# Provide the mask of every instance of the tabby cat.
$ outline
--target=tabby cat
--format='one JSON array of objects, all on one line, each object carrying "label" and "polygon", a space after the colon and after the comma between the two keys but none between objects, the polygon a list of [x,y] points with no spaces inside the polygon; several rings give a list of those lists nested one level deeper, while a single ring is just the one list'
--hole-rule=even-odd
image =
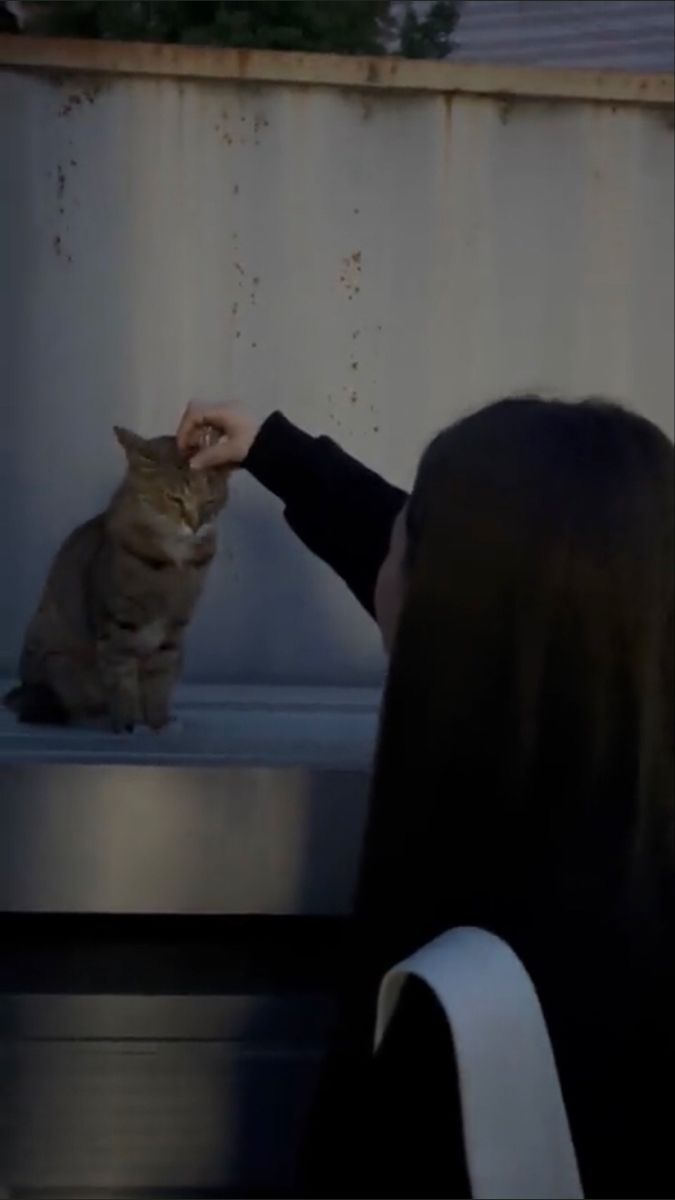
[{"label": "tabby cat", "polygon": [[115,427],[115,433],[127,456],[127,475],[105,511],[77,528],[65,541],[52,564],[40,601],[25,635],[19,670],[21,682],[4,700],[24,722],[63,723],[107,715],[114,731],[131,731],[138,722],[159,730],[170,720],[172,691],[180,668],[182,642],[216,548],[215,519],[227,500],[228,469],[192,471],[170,435],[146,440],[128,430]]}]

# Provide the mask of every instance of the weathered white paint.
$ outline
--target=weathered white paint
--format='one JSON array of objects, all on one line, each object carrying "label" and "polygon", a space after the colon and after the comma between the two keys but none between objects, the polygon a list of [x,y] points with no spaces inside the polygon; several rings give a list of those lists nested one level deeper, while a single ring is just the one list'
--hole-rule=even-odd
[{"label": "weathered white paint", "polygon": [[[593,101],[571,99],[573,76],[552,74],[546,98],[489,96],[485,72],[475,73],[477,95],[470,94],[470,70],[425,64],[435,87],[366,85],[359,59],[345,68],[347,87],[304,58],[294,85],[286,55],[283,82],[174,78],[162,73],[111,75],[54,77],[18,70],[15,59],[0,74],[0,264],[0,355],[2,369],[0,671],[10,672],[51,553],[71,527],[103,505],[123,464],[111,427],[118,422],[150,435],[172,430],[186,399],[236,400],[261,418],[276,406],[315,433],[325,432],[390,478],[407,486],[422,447],[433,431],[473,406],[520,388],[564,395],[603,393],[631,404],[673,433],[673,134],[668,112],[652,103],[657,95],[672,99],[672,85],[595,75]],[[278,503],[242,475],[221,523],[223,543],[189,640],[188,677],[194,680],[342,684],[376,682],[381,669],[379,638],[342,585],[297,543],[283,524]],[[170,48],[178,76],[189,76],[195,52]],[[617,103],[613,88],[635,100],[643,93],[651,104]]]}]

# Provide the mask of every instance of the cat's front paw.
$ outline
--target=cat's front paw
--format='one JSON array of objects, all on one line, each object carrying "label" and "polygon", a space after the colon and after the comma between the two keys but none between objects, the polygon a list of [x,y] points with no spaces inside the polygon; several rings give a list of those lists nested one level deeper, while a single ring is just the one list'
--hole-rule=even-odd
[{"label": "cat's front paw", "polygon": [[146,704],[144,707],[144,717],[146,725],[152,730],[157,732],[163,729],[170,723],[171,715],[169,707],[163,704]]},{"label": "cat's front paw", "polygon": [[117,734],[125,733],[133,733],[136,726],[136,722],[132,720],[127,720],[114,717],[111,720],[111,725],[113,732]]},{"label": "cat's front paw", "polygon": [[129,700],[123,699],[119,699],[111,703],[110,708],[110,721],[112,729],[116,733],[133,732],[137,723],[139,722],[139,715],[137,705]]}]

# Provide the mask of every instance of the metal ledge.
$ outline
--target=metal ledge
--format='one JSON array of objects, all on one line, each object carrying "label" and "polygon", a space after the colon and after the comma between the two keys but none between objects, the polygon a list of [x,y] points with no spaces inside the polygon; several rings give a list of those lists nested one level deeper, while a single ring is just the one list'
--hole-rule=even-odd
[{"label": "metal ledge", "polygon": [[339,689],[186,688],[178,695],[177,725],[159,736],[146,731],[124,736],[83,729],[45,730],[18,725],[10,712],[3,711],[0,729],[0,909],[10,912],[254,914],[269,915],[329,915],[349,912],[366,809],[369,772],[376,726],[377,692]]},{"label": "metal ledge", "polygon": [[560,100],[569,100],[666,106],[675,102],[674,76],[658,74],[638,75],[627,72],[516,67],[408,60],[394,57],[361,57],[75,39],[36,38],[9,34],[0,36],[0,66],[16,69],[74,73],[99,76],[124,75],[245,82],[255,84],[311,85],[393,92],[413,92]]},{"label": "metal ledge", "polygon": [[[0,707],[0,767],[54,764],[133,765],[179,767],[255,766],[260,767],[289,766],[327,770],[365,770],[371,762],[380,692],[376,689],[339,688],[183,686],[177,690],[174,722],[159,734],[140,728],[132,734],[116,735],[105,729],[39,727],[20,724],[9,710]],[[0,684],[0,696],[9,689],[10,683]]]}]

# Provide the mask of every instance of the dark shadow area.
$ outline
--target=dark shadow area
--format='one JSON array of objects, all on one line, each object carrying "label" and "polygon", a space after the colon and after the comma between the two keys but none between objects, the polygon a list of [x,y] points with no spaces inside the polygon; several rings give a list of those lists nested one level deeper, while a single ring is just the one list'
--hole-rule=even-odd
[{"label": "dark shadow area", "polygon": [[[249,1178],[259,1192],[241,1191],[241,1195],[259,1194],[279,1196],[299,1194],[302,1155],[320,1068],[328,1045],[336,1009],[336,998],[345,970],[349,969],[350,911],[367,808],[368,778],[365,772],[312,773],[308,802],[304,808],[303,850],[295,898],[296,910],[305,914],[298,924],[281,922],[278,926],[280,936],[276,951],[276,967],[270,975],[268,994],[246,1023],[245,1039],[248,1044],[262,1046],[264,1061],[276,1064],[272,1091],[265,1087],[261,1071],[253,1087],[246,1062],[241,1061],[237,1075],[236,1138],[238,1174],[243,1186]],[[304,994],[292,984],[283,963],[291,963],[298,950],[294,930],[305,928],[309,937],[303,948],[305,986]],[[300,1020],[296,1027],[270,1035],[281,997],[294,1007]],[[275,1167],[269,1159],[270,1132],[286,1129],[291,1136],[286,1145],[275,1137]]]},{"label": "dark shadow area", "polygon": [[[132,917],[4,914],[0,919],[5,950],[0,967],[0,1034],[4,1062],[0,1089],[5,1116],[0,1157],[12,1197],[133,1197],[279,1196],[291,1194],[293,1159],[313,1070],[325,1038],[329,1003],[347,939],[347,921],[323,918]],[[98,1140],[96,1178],[85,1177],[87,1153],[54,1143],[54,1122],[64,1133],[78,1123]],[[167,1126],[156,1145],[170,1141],[183,1178],[164,1178],[162,1163],[138,1151],[140,1141],[153,1139],[152,1122]],[[78,1112],[83,1100],[82,1071],[89,1059],[98,1073],[100,1113]],[[128,1164],[121,1176],[111,1160],[111,1187],[104,1186],[105,1158],[114,1154]],[[133,1163],[142,1160],[148,1186],[132,1181]],[[149,1081],[145,1100],[163,1109],[149,1111],[144,1103],[143,1081]],[[111,1103],[119,1087],[123,1114]],[[67,1174],[72,1163],[79,1165],[77,1178]],[[133,1078],[141,1081],[141,1092],[133,1093]],[[209,1137],[199,1137],[200,1117]],[[182,1089],[178,1104],[171,1088]]]}]

